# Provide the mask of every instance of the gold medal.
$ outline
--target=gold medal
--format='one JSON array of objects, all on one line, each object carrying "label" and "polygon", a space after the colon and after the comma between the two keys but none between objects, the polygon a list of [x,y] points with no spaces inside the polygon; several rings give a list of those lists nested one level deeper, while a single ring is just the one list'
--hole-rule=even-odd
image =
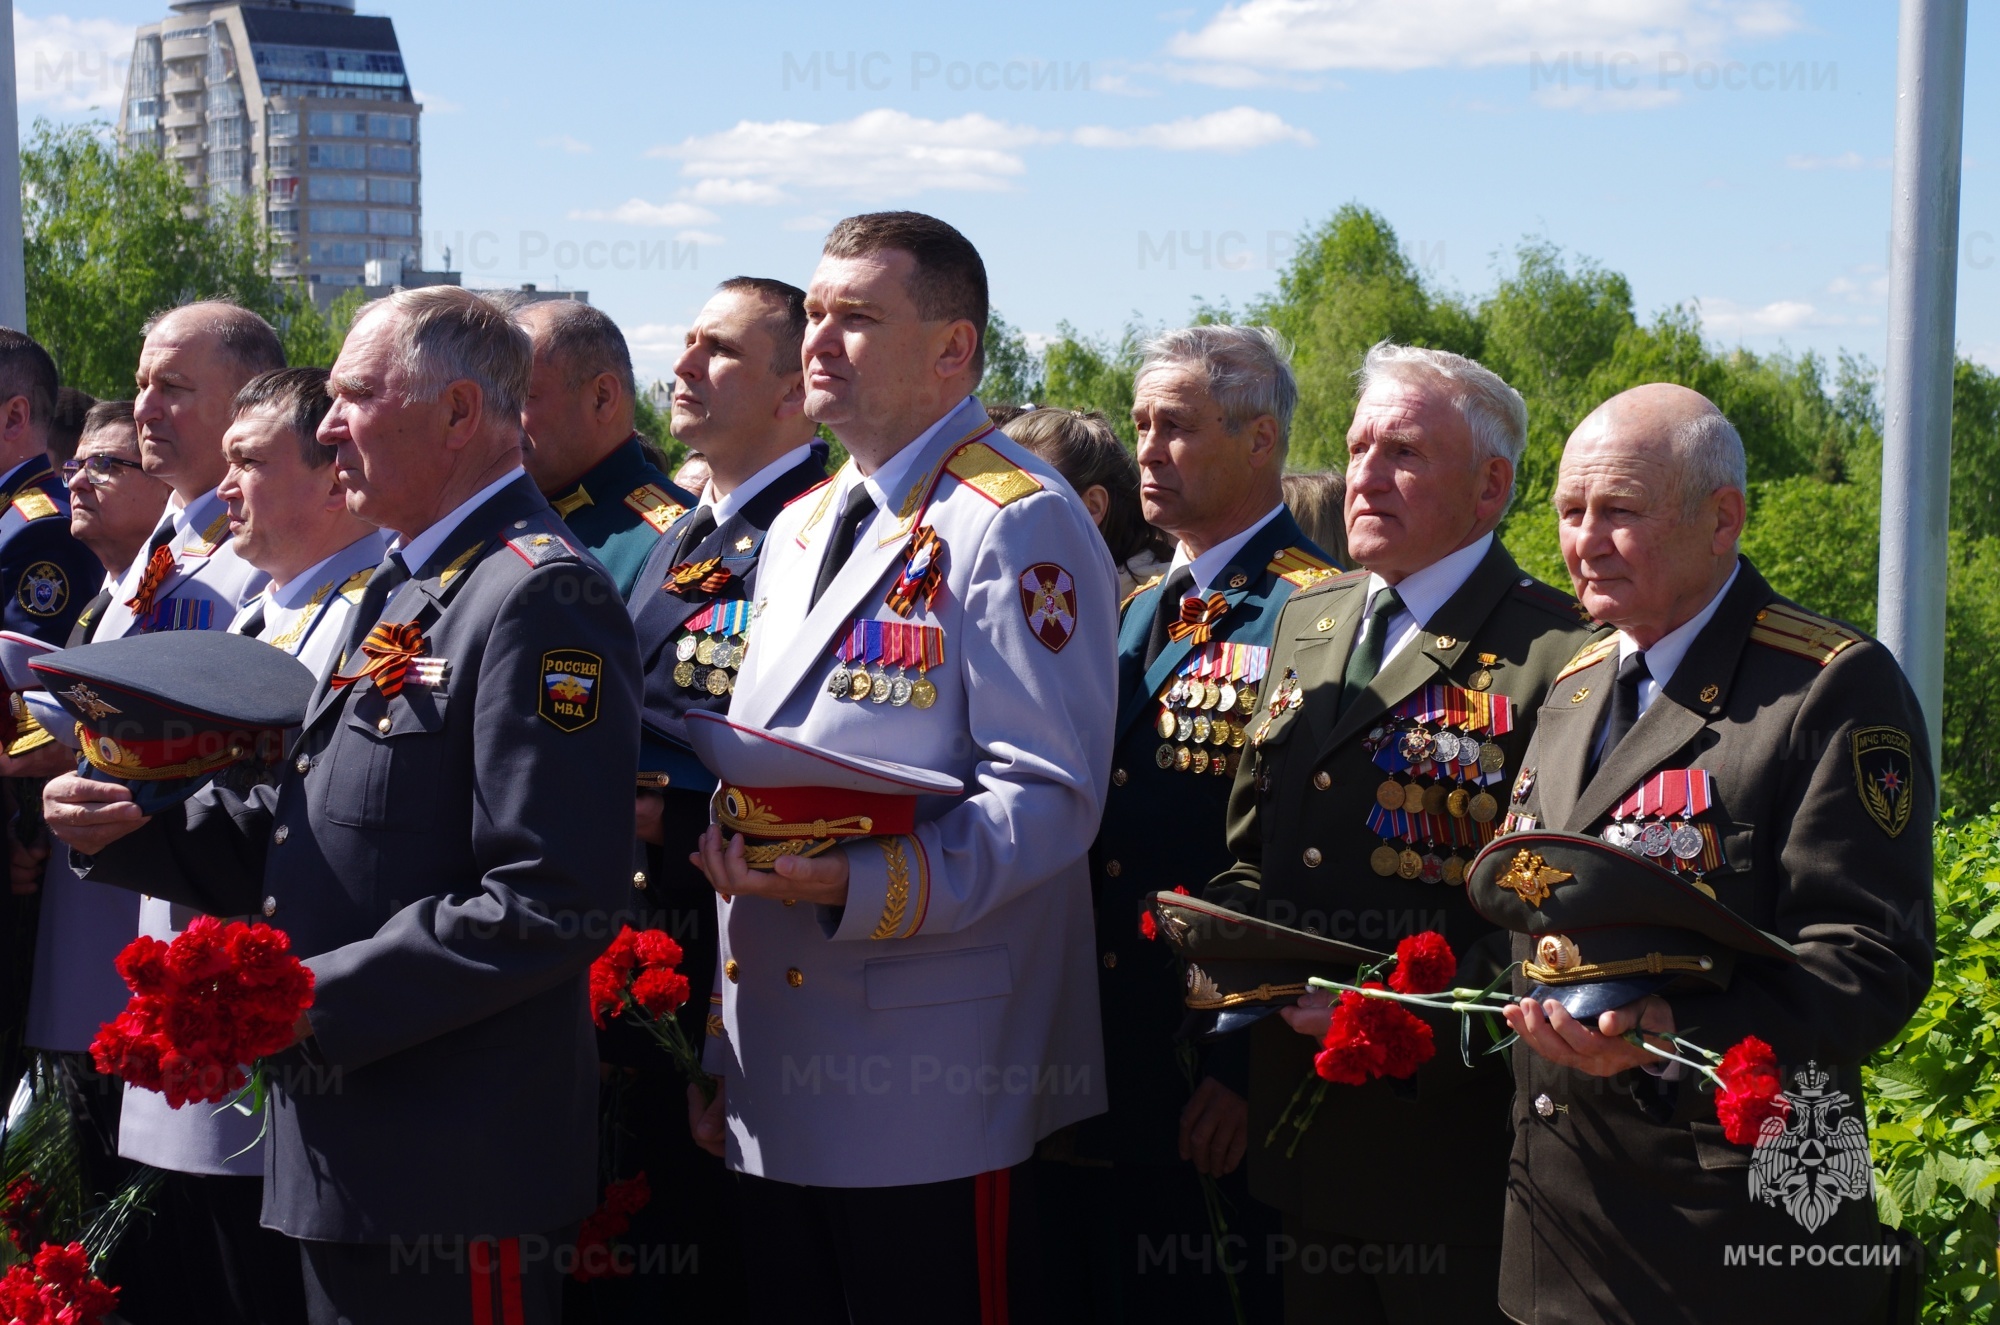
[{"label": "gold medal", "polygon": [[1446,797],[1446,811],[1451,817],[1462,819],[1468,816],[1471,796],[1463,787],[1452,790]]},{"label": "gold medal", "polygon": [[1206,713],[1198,713],[1193,719],[1191,725],[1191,740],[1198,745],[1206,743],[1210,734],[1211,722]]},{"label": "gold medal", "polygon": [[1211,757],[1211,772],[1217,775],[1227,775],[1229,768],[1229,755],[1218,753]]},{"label": "gold medal", "polygon": [[864,666],[855,668],[849,684],[849,696],[851,700],[860,701],[868,698],[872,691],[873,679]]},{"label": "gold medal", "polygon": [[1155,728],[1159,736],[1164,740],[1169,740],[1173,738],[1178,725],[1174,714],[1171,709],[1163,708]]},{"label": "gold medal", "polygon": [[891,695],[892,687],[887,671],[875,675],[871,685],[870,698],[872,703],[879,704],[887,702]]},{"label": "gold medal", "polygon": [[1420,813],[1424,810],[1425,796],[1425,789],[1414,781],[1403,786],[1402,791],[1403,799],[1401,807],[1404,811],[1411,813]]},{"label": "gold medal", "polygon": [[1211,720],[1210,744],[1221,746],[1228,746],[1231,742],[1232,724],[1227,718],[1217,717]]},{"label": "gold medal", "polygon": [[1206,773],[1209,763],[1209,755],[1205,749],[1197,748],[1191,751],[1192,771],[1197,774]]},{"label": "gold medal", "polygon": [[709,670],[705,680],[705,687],[710,694],[718,697],[729,693],[730,687],[730,679],[727,672],[719,668]]},{"label": "gold medal", "polygon": [[1258,689],[1254,684],[1247,684],[1238,691],[1237,705],[1238,711],[1245,715],[1253,714],[1257,707]]},{"label": "gold medal", "polygon": [[1169,744],[1162,743],[1157,749],[1155,757],[1156,766],[1163,770],[1171,769],[1175,762],[1174,748]]},{"label": "gold medal", "polygon": [[1424,789],[1423,798],[1423,812],[1428,815],[1439,815],[1447,813],[1448,791],[1442,784],[1434,783]]},{"label": "gold medal", "polygon": [[1392,776],[1377,787],[1376,798],[1378,805],[1387,810],[1401,810],[1404,805],[1404,796],[1403,785]]},{"label": "gold medal", "polygon": [[1474,821],[1484,824],[1492,821],[1498,813],[1498,801],[1489,793],[1482,791],[1471,799],[1469,807],[1470,816]]},{"label": "gold medal", "polygon": [[694,666],[692,662],[686,661],[679,661],[674,668],[672,675],[676,684],[684,688],[691,688],[694,684]]},{"label": "gold medal", "polygon": [[1491,688],[1493,680],[1493,674],[1489,669],[1482,667],[1473,674],[1468,683],[1469,688],[1474,691],[1483,692]]},{"label": "gold medal", "polygon": [[695,661],[704,666],[714,665],[717,640],[712,637],[704,637],[698,644],[695,655]]},{"label": "gold medal", "polygon": [[1458,854],[1452,854],[1443,861],[1443,881],[1449,886],[1463,886],[1466,863]]},{"label": "gold medal", "polygon": [[926,679],[920,677],[912,686],[911,702],[915,708],[927,710],[933,706],[937,698],[936,687]]},{"label": "gold medal", "polygon": [[1398,855],[1396,873],[1401,879],[1413,881],[1419,878],[1422,872],[1422,857],[1412,848],[1406,848]]},{"label": "gold medal", "polygon": [[1176,747],[1175,752],[1175,766],[1180,771],[1187,771],[1192,764],[1192,754],[1185,745]]},{"label": "gold medal", "polygon": [[1494,742],[1489,741],[1482,744],[1479,750],[1478,765],[1482,773],[1495,774],[1504,770],[1505,762],[1504,750]]},{"label": "gold medal", "polygon": [[1369,859],[1370,867],[1377,876],[1388,877],[1396,875],[1398,864],[1398,854],[1394,848],[1385,844],[1375,849],[1371,854]]},{"label": "gold medal", "polygon": [[1203,710],[1211,710],[1217,707],[1220,700],[1221,689],[1214,681],[1202,682],[1202,696],[1200,706]]},{"label": "gold medal", "polygon": [[1240,748],[1244,746],[1247,736],[1245,727],[1240,723],[1234,723],[1231,728],[1230,743],[1232,748]]}]

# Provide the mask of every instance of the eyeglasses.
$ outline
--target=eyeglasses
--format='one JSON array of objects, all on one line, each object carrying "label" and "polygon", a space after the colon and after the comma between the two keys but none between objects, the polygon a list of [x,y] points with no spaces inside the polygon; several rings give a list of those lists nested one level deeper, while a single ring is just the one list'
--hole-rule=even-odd
[{"label": "eyeglasses", "polygon": [[92,485],[101,486],[113,478],[118,467],[143,470],[142,463],[105,454],[94,454],[81,459],[71,459],[64,462],[61,471],[65,483],[72,481],[79,471],[86,471]]}]

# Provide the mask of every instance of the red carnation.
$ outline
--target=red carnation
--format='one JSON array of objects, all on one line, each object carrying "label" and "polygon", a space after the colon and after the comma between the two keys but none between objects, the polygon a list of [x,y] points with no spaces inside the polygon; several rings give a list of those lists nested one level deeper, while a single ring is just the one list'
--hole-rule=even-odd
[{"label": "red carnation", "polygon": [[648,969],[641,972],[631,983],[631,1000],[652,1017],[658,1017],[672,1014],[687,1002],[690,992],[690,983],[687,977],[673,970]]},{"label": "red carnation", "polygon": [[[1407,1079],[1436,1053],[1431,1026],[1391,1000],[1370,998],[1356,991],[1345,991],[1335,1009],[1323,1049],[1315,1058],[1314,1068],[1322,1078],[1337,1084],[1360,1085],[1375,1077]],[[1368,988],[1383,988],[1372,982]]]},{"label": "red carnation", "polygon": [[120,976],[134,993],[144,995],[158,995],[172,988],[175,982],[167,967],[168,944],[159,940],[142,936],[127,946],[115,960],[115,966]]},{"label": "red carnation", "polygon": [[1456,977],[1457,960],[1445,937],[1433,930],[1405,937],[1397,946],[1395,967],[1387,979],[1392,991],[1408,995],[1423,995],[1439,993],[1451,987]]},{"label": "red carnation", "polygon": [[712,1099],[713,1082],[701,1068],[699,1051],[690,1043],[673,1014],[688,1002],[691,991],[689,979],[676,969],[684,955],[681,947],[667,932],[656,930],[636,931],[625,925],[590,968],[588,982],[592,1019],[601,1029],[623,1013],[650,1033],[674,1060],[688,1081],[702,1086]]},{"label": "red carnation", "polygon": [[88,1253],[79,1242],[65,1245],[45,1244],[35,1254],[31,1262],[12,1266],[0,1280],[0,1319],[15,1325],[95,1325],[116,1307],[118,1291],[91,1276]]},{"label": "red carnation", "polygon": [[579,1232],[576,1260],[571,1276],[579,1282],[589,1282],[599,1278],[629,1275],[633,1270],[629,1263],[619,1264],[609,1244],[629,1228],[630,1219],[650,1202],[650,1187],[643,1170],[633,1178],[608,1184],[601,1207],[584,1220]]},{"label": "red carnation", "polygon": [[659,930],[645,930],[637,933],[633,941],[633,947],[639,963],[649,967],[677,967],[683,959],[683,949],[669,934]]},{"label": "red carnation", "polygon": [[46,1193],[30,1174],[25,1173],[13,1180],[0,1200],[0,1224],[18,1252],[25,1254],[46,1207]]},{"label": "red carnation", "polygon": [[1717,1113],[1728,1142],[1747,1146],[1756,1143],[1766,1118],[1787,1119],[1792,1105],[1782,1092],[1782,1080],[1773,1048],[1756,1037],[1747,1037],[1725,1053],[1716,1073],[1721,1087],[1716,1098]]}]

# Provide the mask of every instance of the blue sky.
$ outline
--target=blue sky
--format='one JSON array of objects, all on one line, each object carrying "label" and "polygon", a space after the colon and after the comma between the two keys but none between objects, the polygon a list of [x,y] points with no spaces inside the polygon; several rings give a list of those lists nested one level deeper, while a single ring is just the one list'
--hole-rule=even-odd
[{"label": "blue sky", "polygon": [[[683,329],[716,281],[743,272],[805,282],[828,222],[852,211],[907,205],[951,219],[983,250],[997,308],[1019,327],[1046,335],[1064,320],[1092,335],[1185,318],[1197,299],[1243,304],[1271,287],[1294,234],[1349,200],[1381,210],[1436,281],[1481,294],[1524,236],[1541,237],[1628,275],[1641,313],[1698,299],[1711,337],[1756,349],[1883,354],[1897,7],[1888,0],[1539,0],[1255,0],[1174,8],[1098,3],[663,6],[627,0],[362,5],[395,19],[424,117],[424,231],[431,266],[447,244],[469,284],[577,285],[626,326],[643,373],[665,374]],[[2000,0],[1971,0],[1958,325],[1961,352],[2000,362]],[[131,26],[163,12],[139,0],[84,0],[64,9],[26,0],[15,19],[23,118],[115,115]]]}]

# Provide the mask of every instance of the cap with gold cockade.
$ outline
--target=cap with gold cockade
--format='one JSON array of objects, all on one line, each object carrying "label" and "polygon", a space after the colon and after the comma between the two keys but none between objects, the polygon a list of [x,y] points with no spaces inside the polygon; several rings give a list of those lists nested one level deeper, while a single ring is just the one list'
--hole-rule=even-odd
[{"label": "cap with gold cockade", "polygon": [[1351,979],[1357,968],[1384,962],[1389,954],[1285,926],[1182,893],[1156,892],[1143,899],[1160,936],[1186,964],[1186,1007],[1190,1010],[1182,1032],[1192,1038],[1215,1038],[1246,1027],[1284,1006],[1294,1004],[1307,990],[1308,977]]}]

